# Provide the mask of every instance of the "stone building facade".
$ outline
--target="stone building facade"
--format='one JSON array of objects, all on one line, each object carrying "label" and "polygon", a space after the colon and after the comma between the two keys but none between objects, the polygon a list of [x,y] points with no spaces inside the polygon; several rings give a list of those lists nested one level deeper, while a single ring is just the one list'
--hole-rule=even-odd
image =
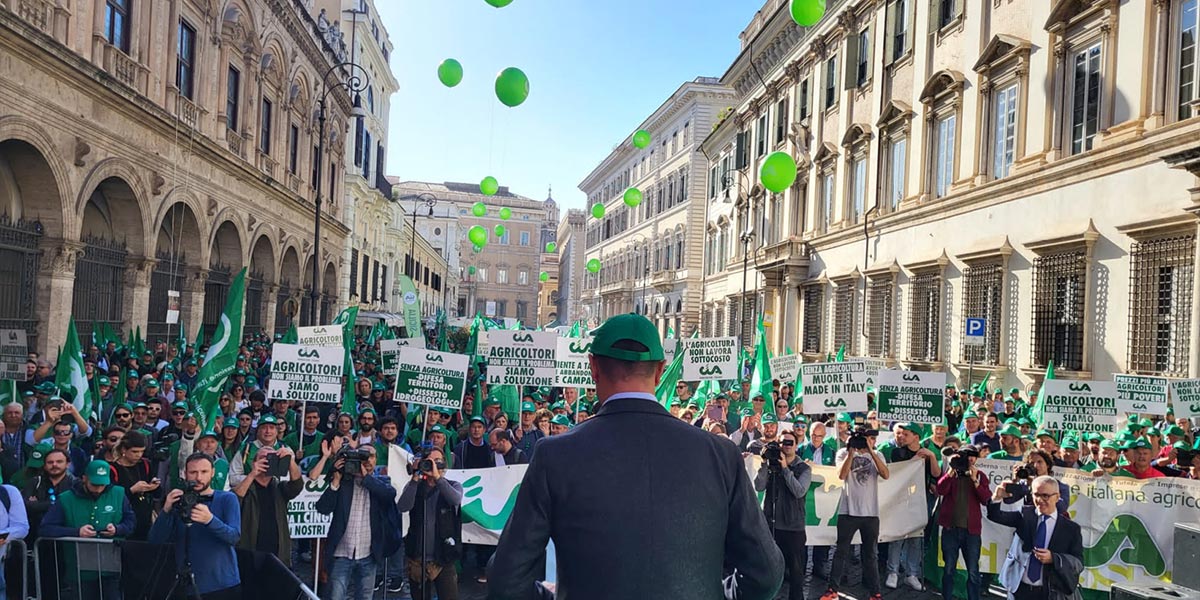
[{"label": "stone building facade", "polygon": [[[181,316],[190,338],[199,327],[214,331],[233,275],[244,266],[251,272],[245,321],[249,330],[282,331],[293,319],[305,324],[314,298],[320,321],[328,321],[346,294],[339,284],[348,229],[344,215],[342,158],[351,99],[345,92],[328,95],[325,153],[317,160],[318,128],[314,113],[324,73],[334,82],[347,74],[331,68],[346,56],[342,32],[312,15],[301,0],[186,0],[168,3],[133,0],[84,0],[68,3],[43,0],[1,0],[0,5],[0,164],[0,262],[4,268],[0,326],[25,328],[36,351],[52,352],[63,343],[70,317],[84,338],[101,322],[121,333],[139,327],[153,340],[173,337],[179,329],[165,322],[169,290],[181,291]],[[317,193],[325,199],[320,212],[320,253],[313,251]]]},{"label": "stone building facade", "polygon": [[[986,376],[1001,386],[1035,386],[1051,360],[1060,377],[1106,379],[1119,372],[1195,377],[1200,370],[1200,324],[1195,303],[1198,211],[1200,207],[1200,94],[1197,89],[1197,0],[1018,0],[933,2],[922,0],[830,1],[827,15],[814,28],[799,28],[791,21],[785,0],[769,0],[742,34],[743,50],[721,79],[738,98],[702,147],[710,158],[705,329],[715,333],[735,331],[761,313],[770,326],[767,338],[776,353],[790,347],[811,361],[844,347],[848,355],[875,356],[906,368],[943,371],[960,384]],[[766,193],[757,181],[762,159],[775,150],[789,152],[801,167],[795,185],[781,194]],[[966,317],[987,319],[985,345],[968,347],[964,336]],[[747,303],[740,304],[743,255],[749,265]]]},{"label": "stone building facade", "polygon": [[578,321],[592,322],[586,306],[581,300],[580,290],[586,270],[586,249],[584,245],[586,232],[587,214],[581,209],[569,209],[560,221],[557,231],[556,242],[558,281],[558,296],[555,308],[559,321],[566,324],[572,324]]}]

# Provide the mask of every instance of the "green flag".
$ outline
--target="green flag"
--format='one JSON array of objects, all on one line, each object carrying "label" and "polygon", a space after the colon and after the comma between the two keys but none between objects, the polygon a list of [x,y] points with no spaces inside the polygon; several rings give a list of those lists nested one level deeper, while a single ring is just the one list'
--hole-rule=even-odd
[{"label": "green flag", "polygon": [[343,335],[343,346],[345,353],[345,359],[343,371],[345,378],[342,412],[347,412],[352,415],[357,415],[356,394],[355,390],[356,376],[353,365],[354,335],[354,328],[358,313],[359,307],[355,305],[343,309],[334,320],[333,325],[342,325]]},{"label": "green flag", "polygon": [[15,380],[0,380],[0,407],[5,406],[11,403],[19,402],[19,398]]},{"label": "green flag", "polygon": [[135,355],[140,360],[146,349],[145,342],[142,336],[139,325],[136,329],[134,340]]},{"label": "green flag", "polygon": [[975,385],[973,391],[979,392],[986,400],[988,396],[987,384],[990,378],[990,372],[986,372],[984,377],[979,384]]},{"label": "green flag", "polygon": [[[1039,393],[1038,398],[1034,406],[1030,412],[1030,419],[1034,421],[1035,426],[1040,428],[1043,422],[1044,416],[1044,393]],[[1056,379],[1054,363],[1052,358],[1048,363],[1045,373],[1044,381]]]},{"label": "green flag", "polygon": [[75,319],[69,319],[67,339],[59,355],[56,367],[56,377],[55,384],[61,392],[70,392],[73,406],[86,418],[90,416],[92,407],[92,395],[87,380],[81,352],[80,341],[75,326]]},{"label": "green flag", "polygon": [[468,331],[468,336],[467,345],[464,353],[470,357],[474,357],[477,350],[478,336],[480,335],[480,331],[484,329],[484,324],[478,312],[470,324]]},{"label": "green flag", "polygon": [[293,322],[280,340],[281,343],[286,344],[296,344],[298,340],[298,331],[294,322]]},{"label": "green flag", "polygon": [[705,409],[707,402],[720,393],[720,383],[716,380],[707,380],[700,383],[695,392],[693,397],[698,406],[699,410],[703,411]]},{"label": "green flag", "polygon": [[838,350],[834,362],[845,362],[845,347],[843,344]]},{"label": "green flag", "polygon": [[449,351],[447,331],[446,330],[447,326],[445,312],[438,308],[436,320],[437,343],[439,351],[445,352]]},{"label": "green flag", "polygon": [[775,410],[772,395],[773,388],[764,325],[761,315],[757,324],[756,341],[750,391],[751,400],[757,396],[762,396],[764,400],[764,414],[774,414]]},{"label": "green flag", "polygon": [[200,349],[204,342],[203,331],[204,327],[202,322],[202,325],[198,329],[193,346],[198,353]]},{"label": "green flag", "polygon": [[242,268],[232,282],[228,294],[226,303],[197,377],[190,392],[192,402],[199,408],[199,423],[201,431],[214,428],[221,414],[219,399],[227,379],[234,370],[242,337],[244,305],[246,289],[246,268]]},{"label": "green flag", "polygon": [[402,301],[401,308],[405,323],[407,337],[417,337],[422,332],[420,316],[421,312],[419,295],[412,279],[404,274],[398,278],[399,289]]}]

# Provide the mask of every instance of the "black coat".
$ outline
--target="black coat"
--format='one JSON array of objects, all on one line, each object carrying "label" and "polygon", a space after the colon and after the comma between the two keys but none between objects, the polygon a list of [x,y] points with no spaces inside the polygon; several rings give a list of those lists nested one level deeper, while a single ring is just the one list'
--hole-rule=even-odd
[{"label": "black coat", "polygon": [[698,600],[723,598],[722,569],[727,565],[737,570],[738,597],[751,600],[773,598],[782,582],[783,561],[758,505],[740,453],[730,441],[683,423],[653,401],[629,398],[604,403],[598,414],[568,433],[540,441],[521,485],[513,512],[501,536],[489,574],[489,598],[509,600],[540,597],[534,581],[544,579],[536,570],[550,537],[556,543],[559,597],[573,600],[667,598]]}]

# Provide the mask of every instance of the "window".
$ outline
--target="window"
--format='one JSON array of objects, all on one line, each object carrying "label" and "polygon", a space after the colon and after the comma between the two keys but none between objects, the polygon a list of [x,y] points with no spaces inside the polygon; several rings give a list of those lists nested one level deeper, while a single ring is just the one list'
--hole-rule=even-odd
[{"label": "window", "polygon": [[262,98],[260,130],[259,139],[259,149],[261,153],[268,155],[271,153],[271,145],[273,108],[273,104],[268,98]]},{"label": "window", "polygon": [[1075,154],[1090,150],[1099,128],[1101,42],[1097,42],[1076,52],[1072,55],[1070,64],[1073,69],[1071,77],[1071,114],[1070,127],[1071,153]]},{"label": "window", "polygon": [[834,204],[834,174],[831,170],[822,175],[821,182],[822,187],[821,196],[821,200],[822,204],[820,218],[820,231],[828,231],[832,222],[832,216]]},{"label": "window", "polygon": [[823,296],[823,289],[821,285],[815,284],[803,288],[803,313],[802,352],[809,353],[820,353],[822,346]]},{"label": "window", "polygon": [[130,51],[130,32],[131,6],[132,0],[105,0],[105,37],[107,42],[128,55]]},{"label": "window", "polygon": [[288,144],[289,148],[288,167],[289,172],[293,174],[297,174],[298,162],[299,128],[294,124],[289,125],[289,139]]},{"label": "window", "polygon": [[868,280],[867,291],[868,344],[867,355],[873,357],[890,357],[892,353],[892,342],[894,295],[894,277],[889,275],[873,277]]},{"label": "window", "polygon": [[859,32],[857,40],[856,83],[855,87],[861,87],[865,85],[870,78],[871,74],[870,69],[871,64],[870,43],[871,30],[868,28]]},{"label": "window", "polygon": [[372,137],[369,131],[365,131],[363,138],[362,163],[362,176],[369,181],[371,178],[371,159],[373,144]]},{"label": "window", "polygon": [[362,262],[360,283],[361,287],[359,295],[360,302],[370,302],[371,298],[368,294],[370,287],[370,271],[371,259],[364,254],[362,257]]},{"label": "window", "polygon": [[1200,35],[1200,28],[1198,28],[1198,7],[1200,0],[1184,0],[1179,7],[1179,36],[1177,40],[1179,50],[1178,63],[1179,67],[1177,93],[1178,119],[1183,120],[1200,114],[1200,96],[1197,92],[1197,81],[1200,77],[1200,69],[1197,58],[1197,39]]},{"label": "window", "polygon": [[520,246],[530,246],[530,233],[526,231],[524,232],[520,232]]},{"label": "window", "polygon": [[673,132],[671,138],[671,152],[673,156],[678,150],[678,132]]},{"label": "window", "polygon": [[940,310],[942,289],[942,276],[938,270],[914,275],[910,283],[910,328],[909,360],[934,362],[939,359]]},{"label": "window", "polygon": [[331,162],[329,170],[329,182],[328,197],[331,205],[336,206],[337,198],[335,192],[337,188],[337,176],[338,166],[336,162]]},{"label": "window", "polygon": [[1191,234],[1135,242],[1131,249],[1131,272],[1129,332],[1129,369],[1135,372],[1185,378],[1188,374],[1194,269],[1195,235]]},{"label": "window", "polygon": [[859,222],[865,210],[865,204],[867,192],[867,163],[866,148],[862,148],[862,153],[855,156],[851,165],[851,202],[852,214],[854,222]]},{"label": "window", "polygon": [[352,292],[358,288],[359,255],[358,250],[352,248],[350,266],[350,273],[349,275],[350,279],[349,288]]},{"label": "window", "polygon": [[231,65],[228,67],[227,86],[227,94],[225,110],[227,128],[235,132],[239,131],[240,84],[240,71]]},{"label": "window", "polygon": [[485,284],[488,280],[487,273],[487,267],[480,267],[476,269],[477,281]]},{"label": "window", "polygon": [[775,144],[781,144],[786,138],[788,122],[787,121],[787,99],[779,100],[776,109],[775,138]]},{"label": "window", "polygon": [[994,179],[1001,179],[1009,175],[1015,159],[1016,139],[1017,99],[1018,85],[1014,83],[995,92],[993,99],[993,170],[992,175]]},{"label": "window", "polygon": [[709,175],[708,198],[711,200],[716,198],[717,194],[717,189],[719,181],[719,167],[715,165],[710,168]]},{"label": "window", "polygon": [[511,242],[510,237],[511,239],[511,231],[506,228],[504,235],[499,238],[499,243],[503,245],[509,245]]},{"label": "window", "polygon": [[195,42],[196,30],[185,21],[180,20],[178,31],[177,63],[176,76],[176,86],[182,96],[190,100],[194,100],[194,80]]},{"label": "window", "polygon": [[904,198],[906,189],[907,137],[898,137],[891,140],[888,145],[888,174],[887,189],[888,206],[892,211],[897,210]]},{"label": "window", "polygon": [[[1001,311],[1004,275],[1004,268],[1000,260],[975,264],[971,264],[964,270],[963,331],[964,337],[961,356],[963,362],[973,362],[985,365],[998,365],[1000,348],[1000,324],[1003,316]],[[984,345],[966,345],[965,340],[965,318],[986,318],[986,327]]]},{"label": "window", "polygon": [[508,284],[508,272],[507,268],[498,268],[496,274],[496,283],[501,284]]},{"label": "window", "polygon": [[807,120],[809,116],[809,104],[810,102],[809,81],[807,78],[800,82],[799,90],[798,111],[798,118],[802,121]]},{"label": "window", "polygon": [[750,131],[743,131],[736,134],[735,139],[735,154],[734,169],[740,170],[745,168],[748,164],[749,160]]},{"label": "window", "polygon": [[909,24],[909,9],[908,4],[910,0],[898,0],[890,6],[889,16],[893,24],[890,36],[888,38],[891,43],[890,61],[894,62],[901,58],[907,53],[911,40],[908,34]]},{"label": "window", "polygon": [[520,285],[528,285],[528,271],[524,270],[518,271],[518,276],[517,283]]},{"label": "window", "polygon": [[946,27],[957,20],[962,12],[963,4],[963,0],[933,0],[933,4],[931,7],[931,20],[939,30]]},{"label": "window", "polygon": [[355,118],[355,133],[354,156],[354,166],[362,166],[363,156],[363,142],[365,134],[365,117],[359,117]]},{"label": "window", "polygon": [[758,118],[756,132],[756,158],[765,155],[768,145],[768,117],[765,113]]},{"label": "window", "polygon": [[497,316],[507,316],[507,300],[497,300],[496,302]]},{"label": "window", "polygon": [[824,108],[827,110],[835,106],[838,100],[836,83],[837,75],[837,57],[833,56],[827,60],[825,70],[825,89]]},{"label": "window", "polygon": [[1083,370],[1084,317],[1087,270],[1085,249],[1080,249],[1037,256],[1033,262],[1033,368],[1045,367],[1052,359],[1058,369]]},{"label": "window", "polygon": [[528,303],[524,301],[516,301],[516,313],[515,318],[521,320],[527,318],[527,307]]},{"label": "window", "polygon": [[835,285],[833,294],[834,314],[833,348],[839,351],[845,350],[846,355],[855,355],[854,348],[857,336],[855,326],[855,314],[856,310],[855,293],[855,282],[852,278],[839,282]]},{"label": "window", "polygon": [[948,194],[953,181],[954,173],[956,125],[956,114],[950,114],[940,119],[935,122],[934,177],[934,193],[936,197],[943,197]]},{"label": "window", "polygon": [[320,173],[320,164],[321,158],[319,150],[319,146],[313,146],[312,153],[312,160],[310,178],[311,185],[315,188],[318,184],[318,180]]}]

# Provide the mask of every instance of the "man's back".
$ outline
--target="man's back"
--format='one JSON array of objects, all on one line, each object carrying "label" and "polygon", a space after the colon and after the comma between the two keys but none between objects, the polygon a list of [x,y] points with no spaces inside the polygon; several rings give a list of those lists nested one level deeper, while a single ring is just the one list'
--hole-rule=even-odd
[{"label": "man's back", "polygon": [[731,442],[693,427],[673,417],[655,402],[635,397],[606,401],[598,415],[568,434],[540,442],[518,496],[516,506],[498,546],[489,581],[490,598],[532,598],[535,581],[543,578],[532,570],[548,536],[553,536],[557,553],[559,598],[616,600],[627,598],[722,598],[721,572],[726,563],[738,569],[740,598],[769,598],[780,588],[783,568],[782,557],[773,542],[736,447]]}]

